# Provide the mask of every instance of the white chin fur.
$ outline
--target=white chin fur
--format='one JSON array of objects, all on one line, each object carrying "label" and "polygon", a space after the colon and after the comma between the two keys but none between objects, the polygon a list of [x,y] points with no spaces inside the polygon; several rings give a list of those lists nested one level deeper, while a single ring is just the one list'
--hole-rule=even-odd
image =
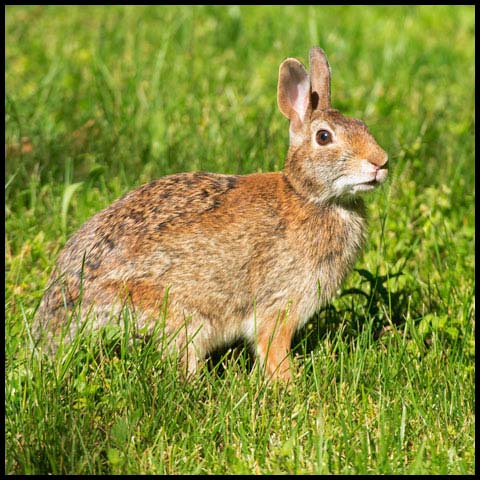
[{"label": "white chin fur", "polygon": [[363,192],[369,191],[374,189],[377,185],[375,184],[360,184],[352,186],[351,191],[352,193]]},{"label": "white chin fur", "polygon": [[[350,195],[360,192],[367,192],[372,190],[385,181],[388,174],[388,170],[382,169],[377,172],[376,176],[370,173],[367,175],[346,175],[340,177],[333,182],[333,190],[337,196]],[[374,183],[369,183],[375,180],[377,181]]]},{"label": "white chin fur", "polygon": [[342,176],[333,183],[333,187],[335,192],[337,196],[349,195],[354,194],[358,192],[363,192],[371,190],[375,188],[375,185],[370,184],[366,183],[373,179],[368,177],[352,176]]}]

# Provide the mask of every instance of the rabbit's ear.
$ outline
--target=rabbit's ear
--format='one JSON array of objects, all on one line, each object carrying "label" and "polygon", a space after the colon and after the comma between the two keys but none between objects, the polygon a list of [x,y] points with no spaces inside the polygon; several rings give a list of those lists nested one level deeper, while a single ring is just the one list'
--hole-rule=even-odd
[{"label": "rabbit's ear", "polygon": [[331,108],[330,89],[330,80],[331,76],[330,67],[324,51],[320,48],[315,46],[310,49],[309,55],[311,86],[312,104],[313,110],[318,109],[322,110]]},{"label": "rabbit's ear", "polygon": [[301,129],[309,104],[310,96],[310,81],[308,73],[302,63],[293,58],[288,58],[280,64],[278,82],[277,99],[280,110],[290,121],[291,129],[294,131]]}]

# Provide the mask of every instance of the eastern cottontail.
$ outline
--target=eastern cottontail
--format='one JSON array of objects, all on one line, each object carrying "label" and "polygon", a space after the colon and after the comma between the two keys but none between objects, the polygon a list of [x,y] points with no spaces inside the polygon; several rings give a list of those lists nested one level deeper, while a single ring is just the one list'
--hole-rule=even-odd
[{"label": "eastern cottontail", "polygon": [[[278,103],[280,110],[290,121],[290,144],[283,172],[243,175],[226,175],[206,173],[185,173],[164,177],[133,190],[85,223],[65,246],[59,257],[37,316],[36,331],[46,333],[52,348],[73,307],[81,294],[81,319],[88,314],[93,328],[113,321],[127,304],[133,310],[138,326],[154,329],[168,290],[165,324],[166,336],[170,335],[188,373],[194,372],[200,360],[211,350],[239,338],[248,339],[269,376],[287,379],[291,376],[287,358],[293,334],[334,294],[353,265],[364,241],[366,218],[364,203],[356,193],[372,189],[385,180],[387,156],[361,121],[343,116],[330,105],[330,68],[323,50],[314,46],[310,51],[310,75],[298,60],[289,57],[279,66]],[[78,322],[72,321],[67,337],[74,332]]]}]

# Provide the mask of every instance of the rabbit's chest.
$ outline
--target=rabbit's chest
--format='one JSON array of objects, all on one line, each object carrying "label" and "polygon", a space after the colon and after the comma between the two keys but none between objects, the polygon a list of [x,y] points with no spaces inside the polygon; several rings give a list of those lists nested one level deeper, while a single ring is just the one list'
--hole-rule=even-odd
[{"label": "rabbit's chest", "polygon": [[299,255],[297,260],[301,274],[295,293],[299,299],[298,305],[299,315],[304,322],[317,311],[319,307],[331,299],[337,292],[345,278],[352,269],[365,241],[366,220],[363,214],[339,208],[331,214],[327,221],[318,224],[315,228],[311,229],[305,239],[305,255]]}]

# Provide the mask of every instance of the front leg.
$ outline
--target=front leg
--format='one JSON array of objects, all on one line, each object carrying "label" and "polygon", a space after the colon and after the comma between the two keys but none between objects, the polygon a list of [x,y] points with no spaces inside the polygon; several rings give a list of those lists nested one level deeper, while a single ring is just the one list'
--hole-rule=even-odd
[{"label": "front leg", "polygon": [[289,354],[291,347],[291,343],[296,324],[294,314],[285,311],[264,321],[259,329],[257,338],[256,347],[257,355],[264,366],[266,375],[271,379],[278,380],[289,381],[291,377]]}]

